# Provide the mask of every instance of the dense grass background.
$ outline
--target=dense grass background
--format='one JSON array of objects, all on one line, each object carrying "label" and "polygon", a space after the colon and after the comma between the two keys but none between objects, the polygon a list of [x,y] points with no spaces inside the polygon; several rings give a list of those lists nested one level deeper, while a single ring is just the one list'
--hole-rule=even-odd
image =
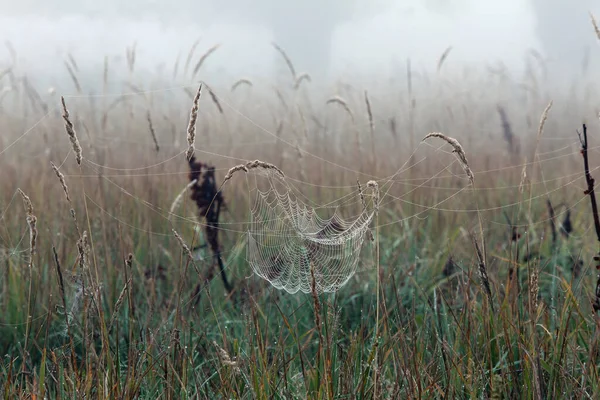
[{"label": "dense grass background", "polygon": [[[329,87],[315,87],[308,81],[292,82],[286,74],[276,81],[212,88],[201,97],[195,157],[214,166],[219,184],[230,166],[257,158],[277,165],[286,172],[288,185],[318,206],[351,194],[359,202],[356,183],[375,179],[382,184],[399,169],[378,213],[380,260],[376,260],[375,243],[365,243],[356,275],[338,293],[314,296],[280,292],[253,274],[246,261],[243,231],[247,228],[249,193],[244,179],[237,177],[223,188],[227,209],[222,216],[221,246],[233,292],[227,294],[208,250],[194,268],[171,231],[175,229],[189,245],[198,244],[197,211],[188,194],[170,217],[171,203],[188,182],[186,128],[196,82],[179,72],[172,78],[157,76],[154,81],[137,82],[134,64],[120,94],[91,95],[72,67],[73,84],[48,92],[14,68],[3,72],[0,119],[0,392],[6,398],[374,398],[590,398],[599,391],[598,347],[599,321],[590,304],[595,301],[597,248],[576,130],[588,120],[592,175],[597,175],[600,124],[596,120],[597,95],[591,82],[575,82],[569,93],[551,92],[540,65],[532,59],[526,77],[516,77],[498,70],[429,74],[418,70],[386,80],[340,80]],[[476,177],[472,188],[449,147],[441,142],[419,142],[429,131],[443,132],[461,141]],[[63,94],[83,150],[83,164],[78,167],[64,127],[58,94]],[[485,296],[471,231],[481,244],[477,209],[481,216],[492,297]],[[38,228],[36,251],[30,258],[28,221],[18,188],[30,197]],[[64,173],[77,219],[76,225],[51,161]],[[550,100],[554,100],[541,137],[538,133],[540,117]],[[85,230],[87,251],[83,261],[77,246]],[[336,94],[347,103],[350,113],[338,104],[325,102]],[[373,113],[372,130],[364,101],[367,89]],[[158,152],[150,133],[148,115],[158,139]],[[377,302],[377,267],[382,285]]]}]

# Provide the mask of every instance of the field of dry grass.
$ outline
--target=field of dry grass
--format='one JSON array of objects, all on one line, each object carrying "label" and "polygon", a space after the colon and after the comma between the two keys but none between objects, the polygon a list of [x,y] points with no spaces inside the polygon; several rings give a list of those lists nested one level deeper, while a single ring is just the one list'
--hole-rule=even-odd
[{"label": "field of dry grass", "polygon": [[[532,56],[526,77],[515,77],[502,70],[449,71],[441,65],[436,74],[407,69],[391,79],[362,81],[342,80],[322,88],[292,68],[274,82],[243,80],[218,87],[204,81],[194,128],[188,126],[203,64],[211,55],[195,56],[189,66],[173,66],[173,79],[136,82],[135,51],[127,50],[130,75],[119,91],[91,95],[79,79],[75,60],[66,60],[69,85],[51,92],[35,87],[35,79],[9,67],[0,76],[0,203],[0,390],[5,398],[262,398],[592,398],[599,389],[600,294],[597,285],[598,244],[578,134],[586,121],[590,176],[598,176],[600,145],[596,84],[576,81],[568,93],[550,91],[543,66]],[[218,191],[230,168],[257,159],[276,165],[285,174],[285,188],[319,213],[344,200],[341,215],[350,219],[359,214],[369,181],[376,181],[381,191],[380,205],[370,227],[374,235],[363,243],[355,273],[336,293],[286,293],[253,273],[246,250],[250,204],[257,193],[249,188],[251,172],[238,172]],[[462,144],[473,180],[451,145],[436,137],[421,141],[429,132],[441,132]],[[185,158],[192,135],[194,163]],[[112,80],[108,64],[103,82]]]}]

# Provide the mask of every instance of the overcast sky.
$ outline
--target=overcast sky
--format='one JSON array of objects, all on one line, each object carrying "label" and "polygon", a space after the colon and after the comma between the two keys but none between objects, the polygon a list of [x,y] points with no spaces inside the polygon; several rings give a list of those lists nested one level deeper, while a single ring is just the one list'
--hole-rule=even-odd
[{"label": "overcast sky", "polygon": [[[0,37],[11,42],[18,55],[19,68],[56,79],[66,76],[63,62],[68,52],[72,53],[82,71],[101,68],[105,54],[110,56],[112,68],[125,65],[125,47],[137,43],[137,67],[153,73],[162,63],[165,74],[170,74],[178,56],[184,61],[190,47],[196,39],[201,38],[195,57],[218,42],[223,45],[206,63],[203,72],[207,76],[270,76],[281,63],[270,44],[275,37],[273,30],[260,17],[260,13],[268,13],[270,3],[282,0],[263,0],[264,8],[248,7],[248,0],[230,0],[218,4],[231,4],[233,10],[205,7],[202,17],[195,18],[191,8],[186,18],[185,7],[190,5],[189,0],[162,3],[154,0],[155,8],[148,7],[144,13],[136,14],[134,6],[119,12],[120,2],[73,2],[57,0],[63,7],[49,8],[48,3],[40,0],[23,0],[12,4],[0,19]],[[327,11],[333,25],[327,70],[330,76],[353,73],[387,75],[398,73],[397,69],[409,57],[415,67],[434,70],[439,57],[448,46],[453,46],[445,68],[458,68],[465,63],[483,65],[501,61],[513,71],[522,71],[526,52],[531,48],[542,49],[535,30],[536,17],[530,0],[485,1],[481,0],[380,0],[376,1],[356,0],[353,8],[336,9],[340,5],[332,5]],[[310,34],[314,27],[295,24],[291,16],[313,13],[314,8],[284,10],[280,6],[277,11],[287,27]],[[307,49],[295,58],[299,64],[318,52],[309,50],[316,41],[314,35],[305,40],[300,31],[291,47],[303,47]],[[0,67],[11,64],[9,50],[3,46],[0,50]],[[181,8],[161,5],[182,3]]]}]

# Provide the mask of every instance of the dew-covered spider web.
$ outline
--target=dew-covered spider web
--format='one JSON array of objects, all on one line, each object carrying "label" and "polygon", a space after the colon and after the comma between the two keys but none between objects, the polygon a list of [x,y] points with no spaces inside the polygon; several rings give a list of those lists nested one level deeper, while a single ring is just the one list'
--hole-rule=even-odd
[{"label": "dew-covered spider web", "polygon": [[[359,200],[366,196],[357,194],[328,206],[315,208],[307,204],[294,194],[294,190],[279,173],[272,170],[262,170],[251,173],[259,175],[255,181],[256,187],[251,190],[250,220],[247,235],[247,261],[255,273],[269,282],[276,288],[292,293],[300,292],[309,293],[314,289],[318,293],[336,291],[347,283],[357,270],[364,241],[369,237],[369,229],[375,214],[373,207],[369,208]],[[354,208],[354,216],[344,218],[342,209],[349,210]],[[329,212],[330,216],[326,217],[318,214]]]}]

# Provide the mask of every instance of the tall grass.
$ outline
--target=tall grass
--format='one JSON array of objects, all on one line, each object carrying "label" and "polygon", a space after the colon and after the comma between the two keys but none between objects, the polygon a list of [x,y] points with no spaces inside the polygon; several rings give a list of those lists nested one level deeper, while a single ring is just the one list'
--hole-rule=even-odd
[{"label": "tall grass", "polygon": [[[570,97],[553,92],[552,113],[542,85],[487,71],[455,76],[440,62],[435,77],[408,67],[407,80],[340,82],[330,89],[312,87],[309,77],[297,76],[289,58],[278,48],[294,79],[285,76],[274,91],[271,85],[245,78],[209,90],[210,98],[191,93],[193,104],[185,91],[138,90],[101,105],[86,96],[28,96],[19,84],[1,98],[0,177],[0,391],[4,398],[426,398],[592,398],[600,389],[598,371],[598,291],[595,273],[597,248],[576,129],[584,118],[591,122],[595,110],[577,82]],[[253,275],[245,259],[243,235],[252,194],[244,171],[258,167],[277,168],[310,204],[322,205],[352,194],[359,208],[363,192],[355,188],[357,179],[381,190],[374,241],[366,241],[357,274],[335,294],[287,294]],[[191,175],[192,158],[211,170],[223,197],[218,246],[209,245],[204,219],[212,205],[198,211],[201,178]],[[599,123],[588,122],[587,177],[597,174]],[[67,69],[79,92],[86,93],[86,84],[77,78],[78,65],[71,56]],[[184,67],[195,75],[217,46],[205,53],[192,69],[193,45]],[[221,257],[229,280],[215,279],[215,254]],[[444,132],[444,142],[418,140],[430,132]],[[17,83],[24,78],[13,69],[0,79]],[[135,74],[135,47],[127,50],[130,73]]]}]

